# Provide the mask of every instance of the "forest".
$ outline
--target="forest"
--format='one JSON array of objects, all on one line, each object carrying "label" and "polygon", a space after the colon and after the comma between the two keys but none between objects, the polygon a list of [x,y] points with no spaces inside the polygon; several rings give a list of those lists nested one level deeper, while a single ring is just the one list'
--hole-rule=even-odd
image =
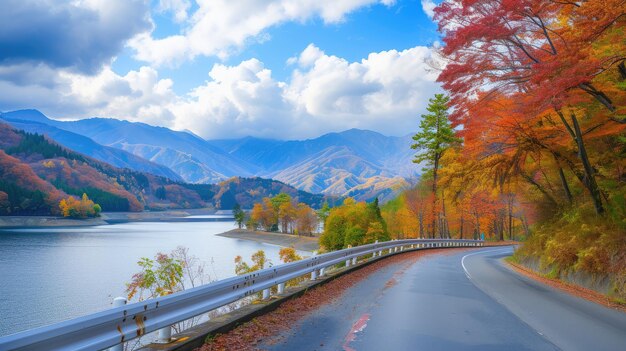
[{"label": "forest", "polygon": [[[123,168],[118,168],[65,148],[44,136],[15,129],[5,123],[0,123],[0,196],[0,215],[60,215],[70,213],[60,208],[61,200],[65,199],[73,204],[80,203],[84,194],[102,210],[108,212],[123,211],[162,210],[172,208],[195,208],[206,207],[220,209],[232,209],[235,204],[240,204],[243,208],[251,209],[255,202],[284,192],[300,203],[319,208],[326,200],[333,204],[341,200],[336,197],[314,194],[298,190],[284,183],[269,179],[235,177],[216,184],[190,184],[173,181],[167,178]],[[79,217],[86,211],[78,211]],[[86,208],[90,206],[76,206]]]},{"label": "forest", "polygon": [[383,215],[393,237],[447,237],[526,240],[514,257],[519,261],[535,260],[555,278],[576,270],[600,277],[611,275],[616,293],[626,296],[626,116],[626,25],[626,5],[622,0],[563,2],[533,0],[509,1],[445,1],[434,10],[443,40],[432,63],[441,71],[438,79],[446,93],[431,98],[427,114],[422,116],[420,132],[415,135],[416,162],[424,167],[425,173],[419,184],[384,206]]}]

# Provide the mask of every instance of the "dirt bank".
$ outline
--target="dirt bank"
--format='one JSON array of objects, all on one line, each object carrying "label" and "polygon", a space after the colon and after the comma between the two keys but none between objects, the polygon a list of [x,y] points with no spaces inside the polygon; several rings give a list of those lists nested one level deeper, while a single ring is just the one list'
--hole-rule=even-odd
[{"label": "dirt bank", "polygon": [[293,247],[298,250],[305,251],[315,251],[319,249],[318,238],[316,237],[309,237],[278,233],[254,231],[251,231],[243,229],[235,229],[218,235],[226,237],[253,241],[271,244],[286,247]]}]

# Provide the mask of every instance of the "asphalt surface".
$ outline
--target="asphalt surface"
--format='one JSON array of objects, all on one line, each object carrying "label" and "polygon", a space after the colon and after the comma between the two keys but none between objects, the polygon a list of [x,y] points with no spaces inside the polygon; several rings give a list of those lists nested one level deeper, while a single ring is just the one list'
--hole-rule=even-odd
[{"label": "asphalt surface", "polygon": [[290,329],[266,341],[260,348],[270,350],[344,350],[348,351],[415,350],[597,350],[626,351],[626,314],[566,294],[520,275],[505,266],[501,259],[512,253],[512,247],[497,247],[424,257],[416,261],[411,259],[384,267],[350,288],[335,301],[325,305],[303,318]]}]

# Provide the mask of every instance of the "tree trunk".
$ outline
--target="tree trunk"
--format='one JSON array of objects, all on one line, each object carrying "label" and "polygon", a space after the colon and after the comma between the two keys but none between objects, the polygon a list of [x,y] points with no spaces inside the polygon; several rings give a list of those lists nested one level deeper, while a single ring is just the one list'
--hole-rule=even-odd
[{"label": "tree trunk", "polygon": [[420,210],[419,215],[418,213],[419,228],[419,232],[420,238],[424,239],[424,232],[423,215],[423,210]]},{"label": "tree trunk", "polygon": [[444,187],[442,190],[442,212],[441,229],[443,238],[449,238],[449,234],[448,230],[447,219],[445,203],[445,199],[444,195],[445,189]]},{"label": "tree trunk", "polygon": [[524,230],[527,239],[528,238],[529,238],[531,234],[526,217],[522,215],[521,218],[522,226]]},{"label": "tree trunk", "polygon": [[438,218],[437,209],[437,185],[438,171],[439,157],[435,156],[434,162],[433,175],[433,184],[432,189],[433,193],[432,214],[432,238],[435,238],[438,230],[436,222]]},{"label": "tree trunk", "polygon": [[619,70],[621,80],[626,80],[626,68],[625,61],[623,61],[617,66],[618,68],[618,72]]},{"label": "tree trunk", "polygon": [[593,168],[590,163],[587,153],[583,138],[577,118],[574,113],[571,113],[571,120],[572,118],[574,132],[576,136],[576,142],[578,146],[578,154],[584,169],[587,186],[591,194],[591,195],[597,215],[604,213],[604,208],[602,202],[600,190],[597,184],[595,177]]},{"label": "tree trunk", "polygon": [[569,125],[561,111],[556,110],[559,116],[566,129],[576,144],[578,149],[578,156],[582,163],[584,172],[584,177],[578,177],[589,192],[591,196],[597,214],[601,214],[605,211],[602,203],[601,194],[595,178],[593,167],[591,165],[587,153],[582,133],[575,113],[570,112],[570,116],[572,121],[572,126]]},{"label": "tree trunk", "polygon": [[502,241],[504,240],[504,216],[503,209],[500,209],[498,212],[499,236],[499,240]]},{"label": "tree trunk", "polygon": [[509,240],[513,240],[513,229],[512,225],[513,221],[513,214],[512,197],[509,198],[508,215],[509,235]]},{"label": "tree trunk", "polygon": [[556,162],[557,160],[557,165],[559,173],[560,180],[561,180],[564,191],[568,200],[569,204],[572,204],[573,200],[573,196],[572,195],[566,178],[563,169],[558,161],[559,160],[555,157]]},{"label": "tree trunk", "polygon": [[461,226],[459,228],[459,239],[463,240],[463,212],[461,212]]},{"label": "tree trunk", "polygon": [[580,88],[592,96],[603,105],[612,112],[615,112],[616,110],[611,100],[604,92],[597,90],[594,86],[589,83],[583,83],[579,84]]},{"label": "tree trunk", "polygon": [[477,211],[474,211],[475,219],[476,223],[475,225],[476,233],[475,240],[476,240],[480,239],[481,231],[480,225],[480,221],[479,216]]},{"label": "tree trunk", "polygon": [[529,183],[536,187],[546,198],[550,203],[556,207],[558,205],[556,201],[542,185],[537,182],[530,176],[522,172],[520,174],[522,177],[524,179]]}]

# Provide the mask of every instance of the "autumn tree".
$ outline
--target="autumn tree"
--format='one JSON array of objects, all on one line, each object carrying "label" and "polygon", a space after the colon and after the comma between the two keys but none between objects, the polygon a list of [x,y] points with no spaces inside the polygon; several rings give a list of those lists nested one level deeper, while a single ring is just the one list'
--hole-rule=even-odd
[{"label": "autumn tree", "polygon": [[278,207],[278,219],[281,228],[281,232],[286,233],[292,233],[297,214],[296,213],[296,209],[293,205],[290,198],[289,201],[281,202]]},{"label": "autumn tree", "polygon": [[318,225],[318,219],[317,214],[312,208],[307,205],[303,203],[298,203],[296,210],[296,229],[298,235],[306,235],[311,236],[316,229]]},{"label": "autumn tree", "polygon": [[128,299],[131,300],[136,297],[140,301],[157,297],[169,295],[177,291],[183,290],[181,284],[183,280],[183,262],[171,255],[162,253],[158,253],[154,259],[143,257],[137,263],[141,269],[141,271],[133,275],[131,282],[127,284],[126,290]]},{"label": "autumn tree", "polygon": [[[381,241],[385,241],[390,239],[384,219],[376,201],[369,204],[362,202],[357,202],[350,197],[343,201],[343,205],[335,207],[331,210],[324,226],[324,231],[320,238],[320,244],[327,250],[338,250],[350,246],[356,246],[371,243],[377,240]],[[366,234],[370,232],[369,236]]]},{"label": "autumn tree", "polygon": [[101,209],[100,205],[96,204],[88,198],[87,194],[83,194],[81,200],[77,200],[72,196],[67,197],[66,199],[62,199],[59,203],[59,207],[61,210],[61,212],[64,217],[79,218],[96,217],[100,215]]},{"label": "autumn tree", "polygon": [[[587,147],[586,132],[596,129],[606,129],[605,133],[615,133],[622,128],[615,125],[626,123],[624,107],[626,97],[620,85],[626,79],[624,41],[616,39],[623,36],[625,4],[621,1],[556,2],[535,0],[507,1],[445,1],[435,11],[445,44],[440,52],[447,63],[438,79],[450,94],[455,108],[452,119],[456,124],[466,126],[469,118],[484,118],[471,111],[490,100],[503,98],[523,102],[523,115],[526,120],[536,119],[540,115],[553,114],[546,118],[561,124],[561,130],[570,138],[581,165],[569,165],[575,177],[586,189],[598,214],[602,214],[605,210],[596,172],[597,165],[593,165]],[[552,154],[563,163],[568,162],[561,152]]]},{"label": "autumn tree", "polygon": [[237,275],[241,275],[263,269],[270,263],[266,257],[264,250],[259,250],[251,256],[251,264],[245,262],[241,256],[236,256],[234,262],[235,260],[235,272]]}]

